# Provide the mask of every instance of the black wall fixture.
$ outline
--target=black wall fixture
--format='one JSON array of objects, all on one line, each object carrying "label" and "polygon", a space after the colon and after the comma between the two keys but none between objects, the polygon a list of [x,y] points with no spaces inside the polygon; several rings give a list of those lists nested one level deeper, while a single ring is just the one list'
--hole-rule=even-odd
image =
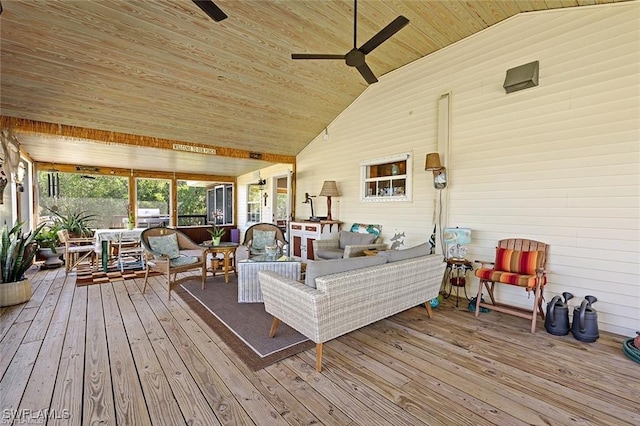
[{"label": "black wall fixture", "polygon": [[507,70],[506,77],[503,86],[507,94],[510,93],[532,87],[538,86],[539,66],[539,61],[536,61],[529,63]]},{"label": "black wall fixture", "polygon": [[197,6],[216,22],[220,22],[228,17],[213,1],[209,0],[192,0]]}]

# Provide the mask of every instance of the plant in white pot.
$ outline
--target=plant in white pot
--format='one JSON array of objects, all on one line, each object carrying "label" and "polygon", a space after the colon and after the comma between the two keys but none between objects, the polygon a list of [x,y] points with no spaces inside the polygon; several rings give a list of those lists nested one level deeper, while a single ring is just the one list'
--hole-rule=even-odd
[{"label": "plant in white pot", "polygon": [[0,234],[0,307],[9,306],[26,302],[30,299],[32,291],[30,281],[24,277],[25,272],[31,266],[38,247],[35,237],[39,234],[44,224],[39,225],[36,229],[25,233],[22,232],[22,224],[17,224],[12,228],[4,227]]}]

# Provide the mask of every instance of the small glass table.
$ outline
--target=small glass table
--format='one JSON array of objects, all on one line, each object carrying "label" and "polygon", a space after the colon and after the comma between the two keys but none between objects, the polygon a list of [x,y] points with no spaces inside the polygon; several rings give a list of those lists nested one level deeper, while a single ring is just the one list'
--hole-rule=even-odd
[{"label": "small glass table", "polygon": [[229,272],[231,271],[236,272],[236,269],[231,260],[231,256],[235,254],[235,252],[239,245],[238,243],[226,242],[222,242],[217,245],[213,245],[210,243],[201,245],[205,248],[205,254],[212,254],[212,257],[209,270],[213,273],[213,277],[218,269],[216,266],[217,261],[217,254],[223,254],[223,260],[222,271],[224,272],[225,282],[229,283]]},{"label": "small glass table", "polygon": [[273,271],[291,279],[299,280],[302,266],[302,261],[286,256],[272,256],[262,255],[238,261],[236,266],[238,277],[238,303],[261,303],[263,300],[258,277],[258,272],[264,270]]}]

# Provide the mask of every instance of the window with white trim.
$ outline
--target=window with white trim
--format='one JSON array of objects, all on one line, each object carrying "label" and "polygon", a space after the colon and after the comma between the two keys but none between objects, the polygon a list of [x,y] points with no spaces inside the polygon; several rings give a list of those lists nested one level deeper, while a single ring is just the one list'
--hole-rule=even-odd
[{"label": "window with white trim", "polygon": [[404,153],[396,155],[364,161],[361,162],[361,201],[381,202],[388,201],[412,201],[412,153]]}]

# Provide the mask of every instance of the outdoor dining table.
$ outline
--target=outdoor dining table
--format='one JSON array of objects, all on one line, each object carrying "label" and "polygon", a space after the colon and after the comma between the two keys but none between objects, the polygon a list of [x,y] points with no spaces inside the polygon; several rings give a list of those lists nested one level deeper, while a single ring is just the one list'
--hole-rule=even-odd
[{"label": "outdoor dining table", "polygon": [[95,245],[94,250],[96,254],[101,260],[102,269],[107,273],[111,241],[118,241],[120,235],[128,237],[140,238],[141,232],[148,228],[135,228],[133,229],[96,229],[94,232]]}]

